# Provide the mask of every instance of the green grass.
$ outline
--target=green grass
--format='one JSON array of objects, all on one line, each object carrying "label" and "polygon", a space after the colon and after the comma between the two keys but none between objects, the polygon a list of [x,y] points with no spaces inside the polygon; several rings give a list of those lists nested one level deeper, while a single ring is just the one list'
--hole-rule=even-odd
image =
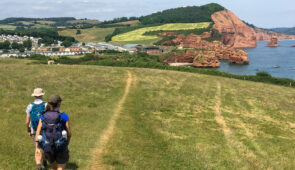
[{"label": "green grass", "polygon": [[115,28],[100,28],[92,27],[94,28],[84,29],[79,29],[81,30],[81,34],[76,35],[77,29],[67,29],[59,32],[60,35],[65,36],[71,36],[73,37],[80,42],[101,42],[105,40],[105,36],[112,33],[113,32]]},{"label": "green grass", "polygon": [[123,45],[130,44],[135,44],[148,45],[152,45],[157,42],[161,40],[162,39],[158,37],[158,38],[155,39],[145,40],[129,41],[113,41],[110,43],[115,44]]},{"label": "green grass", "polygon": [[162,30],[166,31],[173,30],[186,30],[197,29],[206,28],[210,26],[210,22],[204,22],[202,23],[182,23],[166,24],[159,26],[150,27],[146,27],[138,29],[125,33],[117,35],[112,38],[112,41],[118,42],[119,41],[137,41],[150,40],[154,40],[158,38],[158,36],[154,35],[144,35],[144,33],[152,31],[157,31]]},{"label": "green grass", "polygon": [[14,30],[16,27],[17,26],[7,25],[0,25],[0,29],[9,30]]},{"label": "green grass", "polygon": [[[123,106],[121,114],[116,124],[113,135],[104,150],[103,160],[105,169],[122,169],[294,169],[295,137],[295,89],[286,87],[193,73],[186,73],[173,71],[133,68],[123,68],[92,66],[64,65],[27,65],[32,61],[11,59],[0,59],[0,93],[0,118],[2,122],[0,126],[0,169],[34,169],[32,141],[26,136],[24,121],[25,117],[24,109],[32,100],[30,95],[34,87],[43,87],[47,93],[45,99],[52,93],[59,93],[64,100],[61,110],[69,113],[73,134],[73,138],[70,147],[71,157],[69,169],[76,167],[86,170],[91,159],[91,152],[102,132],[107,126],[115,107],[122,96],[125,85],[127,69],[133,74],[133,80],[130,91]],[[220,106],[221,116],[224,120],[226,128],[216,121],[216,106]],[[220,84],[220,95],[218,95],[218,84]],[[224,129],[229,129],[230,133],[224,133]]]},{"label": "green grass", "polygon": [[[107,147],[104,159],[107,168],[120,169],[291,169],[295,167],[294,159],[295,119],[294,114],[295,110],[294,89],[289,88],[218,77],[194,74],[153,70],[133,69],[133,73],[136,77],[137,82],[133,87],[121,117],[117,123],[116,133]],[[217,87],[217,83],[221,83],[221,112],[227,126],[231,132],[227,137],[222,130],[222,126],[215,121],[215,114]]]},{"label": "green grass", "polygon": [[71,153],[70,166],[74,167],[77,166],[81,169],[85,169],[87,162],[90,158],[91,150],[95,145],[99,136],[104,129],[113,113],[113,109],[123,93],[124,80],[127,75],[124,71],[113,68],[105,68],[81,66],[57,66],[35,65],[28,65],[24,64],[25,60],[6,60],[0,59],[0,79],[3,83],[0,84],[0,117],[1,121],[0,128],[0,158],[0,169],[35,169],[34,160],[34,150],[32,140],[26,135],[25,120],[25,107],[34,100],[30,95],[35,87],[41,87],[46,91],[45,101],[52,93],[57,93],[61,95],[64,100],[62,105],[61,110],[69,114],[73,135],[72,141],[69,148]]}]

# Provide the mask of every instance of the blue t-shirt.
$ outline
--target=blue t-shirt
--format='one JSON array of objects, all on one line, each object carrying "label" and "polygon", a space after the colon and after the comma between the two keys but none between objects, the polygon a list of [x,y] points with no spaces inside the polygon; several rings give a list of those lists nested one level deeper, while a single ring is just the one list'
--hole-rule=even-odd
[{"label": "blue t-shirt", "polygon": [[[61,113],[62,125],[64,129],[66,127],[66,123],[69,119],[69,117],[66,113],[62,112],[64,113]],[[43,115],[41,115],[40,118],[43,122]]]}]

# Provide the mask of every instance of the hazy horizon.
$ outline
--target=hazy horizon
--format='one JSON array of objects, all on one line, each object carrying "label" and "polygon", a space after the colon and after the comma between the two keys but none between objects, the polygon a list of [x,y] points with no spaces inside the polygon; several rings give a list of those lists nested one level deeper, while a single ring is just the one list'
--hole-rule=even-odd
[{"label": "hazy horizon", "polygon": [[103,1],[99,0],[58,0],[54,1],[50,0],[41,0],[37,1],[29,0],[25,1],[13,0],[0,0],[0,19],[4,19],[10,17],[30,17],[34,18],[57,17],[74,17],[78,19],[82,18],[95,19],[102,21],[104,20],[108,20],[119,17],[141,16],[168,9],[187,6],[198,6],[210,3],[217,3],[232,11],[241,19],[256,26],[264,28],[287,27],[294,27],[295,23],[290,20],[295,17],[295,1],[287,0],[282,0],[278,2],[277,0],[250,0],[246,1],[238,0],[205,0],[200,2],[196,2],[192,0],[164,0],[160,1],[156,0],[143,1],[127,0],[122,1],[114,0]]}]

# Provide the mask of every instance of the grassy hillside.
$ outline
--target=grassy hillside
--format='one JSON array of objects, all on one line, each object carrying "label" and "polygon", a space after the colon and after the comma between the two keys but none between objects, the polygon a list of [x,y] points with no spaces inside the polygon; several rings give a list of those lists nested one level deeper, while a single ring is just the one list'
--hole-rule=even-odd
[{"label": "grassy hillside", "polygon": [[[96,20],[80,19],[76,19],[72,17],[63,17],[43,18],[27,18],[21,17],[17,18],[11,17],[13,18],[8,18],[1,20],[0,21],[0,27],[1,29],[1,25],[7,25],[14,26],[14,29],[18,26],[30,29],[31,28],[45,28],[52,27],[50,28],[61,27],[80,26],[92,26],[100,23],[100,21]],[[6,28],[4,27],[4,29],[8,29]]]},{"label": "grassy hillside", "polygon": [[105,40],[105,36],[112,33],[113,32],[115,28],[100,28],[92,27],[94,28],[84,29],[79,29],[81,30],[81,34],[76,35],[77,29],[68,29],[61,31],[59,31],[59,34],[63,36],[69,36],[73,37],[80,42],[100,42]]},{"label": "grassy hillside", "polygon": [[211,22],[205,22],[201,23],[181,23],[165,24],[160,26],[148,27],[138,29],[122,34],[117,35],[112,38],[112,41],[118,42],[123,41],[134,41],[153,40],[158,39],[158,36],[152,36],[144,35],[144,33],[152,31],[157,31],[161,30],[165,31],[174,30],[174,31],[179,30],[185,30],[198,29],[205,28],[209,27],[210,23]]},{"label": "grassy hillside", "polygon": [[[108,136],[108,141],[103,147],[101,166],[105,168],[124,169],[291,169],[295,167],[294,159],[295,145],[294,141],[295,137],[295,89],[285,87],[204,75],[161,70],[88,66],[71,66],[59,65],[55,66],[39,65],[26,65],[30,61],[22,60],[0,59],[0,80],[5,83],[0,83],[0,117],[2,121],[0,135],[0,169],[34,169],[32,142],[26,135],[24,122],[25,116],[24,110],[27,104],[32,100],[30,96],[32,89],[36,87],[43,87],[46,92],[46,100],[51,93],[59,93],[64,99],[62,110],[69,113],[73,134],[73,139],[70,147],[71,157],[68,169],[88,169],[100,161],[94,155],[101,138],[102,134],[113,124],[113,134]],[[132,78],[125,102],[121,102],[120,114],[114,123],[110,123],[121,99],[126,85],[127,71],[131,72]]]},{"label": "grassy hillside", "polygon": [[124,80],[127,75],[125,71],[109,68],[65,66],[25,65],[25,61],[0,59],[0,79],[3,83],[0,84],[0,117],[1,121],[0,128],[0,169],[12,170],[15,169],[35,169],[34,160],[34,149],[32,141],[27,135],[25,125],[25,107],[34,100],[30,95],[35,87],[43,87],[46,93],[45,100],[47,100],[52,93],[59,93],[64,100],[61,110],[69,114],[73,134],[73,138],[70,146],[71,156],[69,167],[71,169],[79,168],[84,170],[87,164],[86,160],[91,158],[90,153],[101,133],[105,128],[109,120],[113,113],[113,109],[116,105],[123,92]]},{"label": "grassy hillside", "polygon": [[276,32],[278,32],[283,33],[291,35],[295,35],[295,27],[291,28],[277,28],[269,29]]}]

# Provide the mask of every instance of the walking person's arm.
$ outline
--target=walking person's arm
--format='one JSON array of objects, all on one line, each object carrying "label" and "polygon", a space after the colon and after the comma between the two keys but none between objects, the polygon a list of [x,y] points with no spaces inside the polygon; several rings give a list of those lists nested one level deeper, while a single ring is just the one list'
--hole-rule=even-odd
[{"label": "walking person's arm", "polygon": [[68,145],[69,145],[71,138],[71,134],[72,136],[69,123],[69,120],[68,120],[65,125],[66,125],[67,136],[68,140]]},{"label": "walking person's arm", "polygon": [[32,135],[30,125],[30,120],[31,122],[30,118],[31,106],[31,104],[27,106],[26,111],[26,123],[25,121],[26,124],[27,132],[30,137],[32,137]]},{"label": "walking person's arm", "polygon": [[28,113],[26,116],[26,125],[27,131],[29,136],[32,137],[30,125],[30,116]]},{"label": "walking person's arm", "polygon": [[42,121],[40,118],[39,123],[36,131],[35,138],[36,148],[39,149],[40,149],[38,145],[38,137],[40,134],[41,129],[42,125]]}]

